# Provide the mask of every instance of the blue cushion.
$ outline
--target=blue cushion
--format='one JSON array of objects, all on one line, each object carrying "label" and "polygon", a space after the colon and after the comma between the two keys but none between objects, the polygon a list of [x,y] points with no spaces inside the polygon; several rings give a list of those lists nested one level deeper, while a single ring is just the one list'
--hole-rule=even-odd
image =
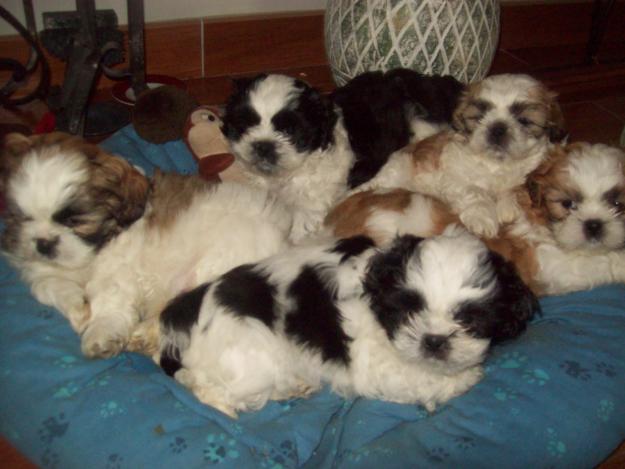
[{"label": "blue cushion", "polygon": [[[625,304],[625,284],[541,300],[544,314],[532,322],[527,332],[518,340],[496,347],[486,363],[486,376],[477,386],[429,415],[422,407],[362,399],[344,400],[326,390],[306,399],[270,403],[259,412],[249,413],[234,421],[197,401],[191,393],[166,376],[147,357],[126,353],[108,360],[87,360],[81,354],[79,339],[58,312],[35,301],[15,271],[2,258],[0,270],[0,432],[33,461],[43,467],[73,468],[204,467],[211,465],[242,468],[317,467],[502,467],[591,467],[605,458],[625,437]],[[180,142],[154,146],[142,141],[127,127],[103,145],[150,170],[156,167],[192,171],[192,158]]]}]

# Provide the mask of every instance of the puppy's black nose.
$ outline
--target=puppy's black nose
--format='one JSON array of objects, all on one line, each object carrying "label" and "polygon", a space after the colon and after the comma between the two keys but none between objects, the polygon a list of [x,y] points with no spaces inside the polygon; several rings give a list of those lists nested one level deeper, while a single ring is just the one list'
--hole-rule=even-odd
[{"label": "puppy's black nose", "polygon": [[422,346],[426,354],[433,356],[437,358],[442,358],[448,353],[449,347],[448,337],[444,335],[427,334],[423,336],[422,342]]},{"label": "puppy's black nose", "polygon": [[584,233],[587,239],[600,239],[603,233],[604,225],[602,221],[597,219],[589,219],[584,222],[583,227]]},{"label": "puppy's black nose", "polygon": [[36,244],[36,248],[38,252],[44,256],[51,258],[56,255],[56,249],[59,242],[59,237],[55,237],[51,239],[39,238],[35,240]]},{"label": "puppy's black nose", "polygon": [[277,156],[275,143],[271,141],[257,141],[252,144],[252,148],[255,155],[258,159],[271,164],[276,164],[277,160]]},{"label": "puppy's black nose", "polygon": [[488,132],[488,142],[492,145],[501,147],[506,145],[508,141],[508,126],[504,122],[498,121],[490,125]]}]

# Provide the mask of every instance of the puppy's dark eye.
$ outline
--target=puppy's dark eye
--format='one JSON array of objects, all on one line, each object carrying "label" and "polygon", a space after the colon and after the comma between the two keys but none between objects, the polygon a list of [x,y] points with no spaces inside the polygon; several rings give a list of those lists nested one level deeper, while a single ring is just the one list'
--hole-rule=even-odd
[{"label": "puppy's dark eye", "polygon": [[614,188],[604,194],[603,198],[607,201],[608,204],[620,212],[625,208],[622,199],[622,191],[618,188]]},{"label": "puppy's dark eye", "polygon": [[532,125],[532,121],[527,118],[523,117],[518,117],[517,120],[520,124],[526,127]]},{"label": "puppy's dark eye", "polygon": [[576,210],[577,208],[577,204],[571,199],[566,199],[561,201],[561,204],[565,209],[570,210]]},{"label": "puppy's dark eye", "polygon": [[64,226],[72,228],[78,225],[82,222],[81,218],[77,216],[73,216],[65,219],[60,223],[64,225]]},{"label": "puppy's dark eye", "polygon": [[78,210],[74,208],[70,207],[66,207],[53,215],[53,221],[61,225],[71,228],[81,224],[83,221],[82,216],[83,214]]}]

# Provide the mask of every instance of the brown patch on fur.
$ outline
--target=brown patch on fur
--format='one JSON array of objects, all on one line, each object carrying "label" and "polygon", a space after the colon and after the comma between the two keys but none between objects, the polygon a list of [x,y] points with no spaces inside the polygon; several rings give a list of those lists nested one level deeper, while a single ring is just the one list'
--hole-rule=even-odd
[{"label": "brown patch on fur", "polygon": [[452,132],[440,132],[420,141],[414,145],[412,150],[413,170],[415,174],[426,172],[432,172],[438,170],[440,166],[440,159],[446,145],[452,140],[453,136]]},{"label": "brown patch on fur", "polygon": [[332,228],[335,236],[342,238],[365,234],[375,239],[374,235],[368,231],[367,222],[371,213],[375,210],[385,210],[401,212],[409,206],[411,199],[412,192],[402,189],[397,189],[392,191],[383,193],[377,193],[371,190],[358,193],[351,196],[336,206],[327,216],[324,223],[328,227]]},{"label": "brown patch on fur", "polygon": [[[379,244],[384,244],[390,240],[381,238],[368,227],[368,220],[374,212],[381,210],[403,212],[409,207],[414,193],[403,189],[397,189],[392,191],[383,193],[376,193],[372,191],[365,191],[354,195],[345,200],[333,209],[325,220],[325,224],[332,229],[335,236],[346,237],[365,234],[370,237]],[[537,294],[542,294],[541,287],[535,280],[538,270],[538,263],[533,245],[525,239],[513,235],[504,227],[496,238],[481,239],[491,249],[513,263],[524,282]],[[432,204],[430,213],[433,226],[432,233],[414,233],[420,236],[432,236],[441,234],[451,223],[460,223],[458,217],[443,203],[434,199],[430,199]],[[545,224],[545,217],[532,204],[528,192],[519,188],[517,195],[521,206],[532,223]]]},{"label": "brown patch on fur", "polygon": [[149,226],[161,229],[165,229],[171,225],[175,220],[178,213],[182,212],[190,206],[197,194],[203,193],[215,187],[218,182],[205,180],[197,176],[182,175],[173,173],[165,173],[157,170],[153,179],[153,187],[150,199],[150,203],[151,209],[146,219]]},{"label": "brown patch on fur", "polygon": [[545,108],[544,110],[546,118],[545,127],[549,140],[553,143],[558,143],[563,141],[569,133],[566,130],[564,116],[557,100],[557,94],[551,91],[544,86],[540,85],[531,89],[528,93],[531,100],[535,101]]},{"label": "brown patch on fur", "polygon": [[84,146],[80,146],[80,151],[90,157],[91,166],[90,189],[94,192],[96,200],[105,205],[109,213],[113,215],[121,227],[126,227],[142,216],[144,212],[150,186],[147,178],[125,160],[115,157],[104,152],[94,145]]},{"label": "brown patch on fur", "polygon": [[432,214],[433,234],[437,235],[442,233],[446,227],[453,223],[461,224],[458,215],[452,212],[447,205],[435,199],[432,199]]},{"label": "brown patch on fur", "polygon": [[506,230],[501,230],[499,235],[495,238],[481,238],[488,248],[498,253],[506,259],[514,264],[518,273],[521,278],[535,294],[541,295],[541,287],[536,280],[538,269],[538,264],[534,247],[527,241],[520,237],[514,236],[506,232]]},{"label": "brown patch on fur", "polygon": [[459,132],[465,135],[471,134],[475,127],[470,119],[466,119],[468,110],[469,110],[471,102],[480,94],[482,86],[480,82],[470,84],[466,87],[460,98],[452,117],[452,125],[455,131]]}]

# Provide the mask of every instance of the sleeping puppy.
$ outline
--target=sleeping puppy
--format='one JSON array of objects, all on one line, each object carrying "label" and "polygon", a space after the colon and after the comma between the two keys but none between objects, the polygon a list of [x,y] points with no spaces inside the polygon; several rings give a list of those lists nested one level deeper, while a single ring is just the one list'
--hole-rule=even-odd
[{"label": "sleeping puppy", "polygon": [[542,163],[553,143],[564,138],[562,116],[554,95],[541,84],[529,76],[504,74],[489,77],[479,83],[469,85],[454,114],[454,130],[442,132],[394,154],[374,179],[361,189],[402,187],[432,196],[449,205],[469,230],[481,236],[492,237],[497,234],[500,224],[513,221],[520,213],[520,208],[514,197],[514,189],[524,184],[526,176]]},{"label": "sleeping puppy", "polygon": [[6,139],[0,166],[0,186],[6,197],[5,229],[1,236],[2,250],[20,271],[39,301],[59,309],[82,336],[82,350],[89,357],[106,357],[117,353],[125,347],[148,353],[154,352],[158,342],[158,314],[173,295],[192,288],[241,263],[254,261],[272,254],[285,246],[291,220],[289,212],[264,191],[234,184],[207,183],[197,177],[158,173],[151,181],[124,160],[113,156],[79,138],[60,133],[33,137],[11,134]]},{"label": "sleeping puppy", "polygon": [[[603,284],[625,281],[625,155],[621,150],[598,144],[575,143],[562,147],[554,147],[543,164],[528,177],[527,190],[517,190],[517,197],[523,214],[512,223],[505,225],[496,238],[483,239],[489,247],[514,263],[524,281],[539,295],[551,295],[586,289]],[[420,236],[435,236],[447,227],[460,221],[449,207],[428,196],[401,189],[391,190],[367,191],[353,195],[337,206],[326,219],[327,228],[336,236],[368,235],[380,243],[388,243],[398,234],[408,233]]]},{"label": "sleeping puppy", "polygon": [[430,410],[471,388],[482,376],[481,364],[491,344],[518,336],[538,308],[537,300],[516,274],[514,267],[465,230],[456,228],[428,240],[407,235],[396,238],[387,248],[377,249],[369,238],[363,236],[296,247],[258,263],[239,266],[215,280],[174,299],[161,314],[162,338],[160,365],[204,402],[235,418],[238,412],[260,409],[268,401],[308,395],[327,383],[340,395],[373,398],[402,403],[420,403]]},{"label": "sleeping puppy", "polygon": [[330,207],[348,190],[372,178],[392,152],[415,140],[431,134],[450,122],[462,85],[451,77],[425,77],[409,70],[398,70],[386,74],[376,73],[366,74],[338,91],[329,99],[302,81],[283,75],[261,75],[256,78],[234,82],[236,89],[227,102],[223,118],[223,131],[237,159],[252,184],[269,189],[280,198],[297,207],[292,238],[297,240],[318,229]]}]

